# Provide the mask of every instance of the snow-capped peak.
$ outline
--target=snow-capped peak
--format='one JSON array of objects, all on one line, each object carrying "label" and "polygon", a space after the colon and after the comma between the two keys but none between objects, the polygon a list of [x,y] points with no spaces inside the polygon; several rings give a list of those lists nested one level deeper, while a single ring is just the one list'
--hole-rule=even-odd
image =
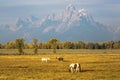
[{"label": "snow-capped peak", "polygon": [[52,14],[47,16],[47,19],[52,20],[54,20],[55,14],[54,13]]},{"label": "snow-capped peak", "polygon": [[70,11],[70,12],[75,10],[75,6],[74,8],[73,4],[69,4],[66,8],[66,11]]},{"label": "snow-capped peak", "polygon": [[[51,27],[51,25],[55,28],[56,32],[59,32],[69,30],[67,29],[71,28],[72,25],[77,22],[80,24],[82,22],[89,23],[93,22],[93,21],[92,17],[88,14],[87,10],[83,8],[79,9],[74,9],[76,8],[72,5],[74,4],[70,4],[66,7],[67,8],[58,14],[51,14],[49,15],[45,18],[41,20],[40,24],[41,28],[44,24],[44,27],[46,24],[46,26],[50,25]],[[48,27],[47,27],[45,28],[50,28]]]},{"label": "snow-capped peak", "polygon": [[[76,8],[71,4],[69,4],[63,11],[58,14],[51,14],[42,19],[37,18],[33,16],[30,16],[26,18],[19,18],[16,22],[15,24],[11,25],[0,25],[0,27],[3,26],[0,30],[0,36],[4,36],[3,35],[6,37],[5,39],[8,40],[8,35],[6,35],[6,31],[7,32],[11,34],[11,36],[15,36],[12,38],[21,37],[29,38],[26,40],[29,40],[31,36],[31,38],[38,37],[41,41],[43,40],[47,40],[52,37],[54,37],[58,38],[62,40],[69,40],[73,41],[80,40],[89,41],[112,40],[113,36],[115,35],[116,37],[120,36],[120,27],[116,28],[114,33],[114,35],[112,31],[110,32],[104,25],[99,23],[99,22],[94,21],[94,20],[90,14],[89,14],[87,10],[82,8],[78,9]],[[111,30],[113,30],[112,28]],[[4,41],[4,39],[2,40]]]},{"label": "snow-capped peak", "polygon": [[79,14],[84,15],[82,16],[86,16],[88,14],[87,10],[86,10],[83,8],[78,10]]}]

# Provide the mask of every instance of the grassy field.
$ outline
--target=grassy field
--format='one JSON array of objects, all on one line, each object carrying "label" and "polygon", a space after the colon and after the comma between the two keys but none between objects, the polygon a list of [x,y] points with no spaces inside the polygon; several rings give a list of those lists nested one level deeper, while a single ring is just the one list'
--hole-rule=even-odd
[{"label": "grassy field", "polygon": [[[0,55],[0,80],[120,80],[120,50],[58,50],[56,54],[54,54],[50,51],[52,50],[39,50],[39,54],[37,55]],[[67,67],[68,69],[69,64],[73,63],[76,62],[80,63],[82,68],[82,72],[76,73],[72,73],[68,72]],[[13,54],[13,53],[17,54],[17,50],[0,50],[0,53],[3,54]],[[48,62],[41,62],[41,58],[44,57],[48,57],[52,59]],[[65,58],[64,62],[60,62],[54,58],[58,57],[56,56],[63,57]],[[26,54],[33,54],[32,50],[25,50]]]},{"label": "grassy field", "polygon": [[[69,53],[73,53],[71,54],[76,53],[80,54],[83,53],[81,54],[86,53],[91,53],[89,54],[93,53],[97,54],[95,53],[99,54],[100,52],[100,54],[103,53],[107,54],[105,53],[114,54],[120,54],[120,49],[103,49],[105,50],[98,49],[100,50],[95,49],[91,50],[93,49],[58,49],[57,51],[58,55],[60,52],[60,54],[65,53],[65,54]],[[19,54],[17,49],[0,49],[0,55],[7,55],[16,54],[14,55]],[[38,54],[52,54],[53,52],[53,50],[51,49],[38,49]],[[34,54],[34,53],[33,49],[24,49],[25,54]]]}]

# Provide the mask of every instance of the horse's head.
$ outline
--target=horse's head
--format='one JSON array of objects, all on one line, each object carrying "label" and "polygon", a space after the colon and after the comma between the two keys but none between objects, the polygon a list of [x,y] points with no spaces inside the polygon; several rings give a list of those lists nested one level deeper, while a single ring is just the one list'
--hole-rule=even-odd
[{"label": "horse's head", "polygon": [[71,72],[71,68],[69,67],[68,66],[68,71]]}]

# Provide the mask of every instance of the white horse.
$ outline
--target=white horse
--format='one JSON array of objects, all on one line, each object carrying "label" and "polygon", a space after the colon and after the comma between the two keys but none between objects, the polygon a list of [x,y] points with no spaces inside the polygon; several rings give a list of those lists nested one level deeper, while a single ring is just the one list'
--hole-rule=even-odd
[{"label": "white horse", "polygon": [[79,63],[74,63],[70,64],[68,69],[70,73],[71,72],[81,72],[81,67]]},{"label": "white horse", "polygon": [[46,62],[51,59],[49,58],[41,58],[41,59],[42,62]]}]

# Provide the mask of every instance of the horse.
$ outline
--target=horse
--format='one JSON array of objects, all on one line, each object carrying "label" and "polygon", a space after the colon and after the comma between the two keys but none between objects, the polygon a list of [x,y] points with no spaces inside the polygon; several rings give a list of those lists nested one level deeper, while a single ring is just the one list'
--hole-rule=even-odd
[{"label": "horse", "polygon": [[49,58],[41,58],[41,61],[44,62],[44,61],[46,62],[51,59]]},{"label": "horse", "polygon": [[60,60],[58,61],[63,61],[65,59],[62,57],[56,57],[56,59]]},{"label": "horse", "polygon": [[76,72],[81,72],[81,67],[79,63],[74,63],[70,64],[68,68],[69,72],[73,72],[71,73]]}]

